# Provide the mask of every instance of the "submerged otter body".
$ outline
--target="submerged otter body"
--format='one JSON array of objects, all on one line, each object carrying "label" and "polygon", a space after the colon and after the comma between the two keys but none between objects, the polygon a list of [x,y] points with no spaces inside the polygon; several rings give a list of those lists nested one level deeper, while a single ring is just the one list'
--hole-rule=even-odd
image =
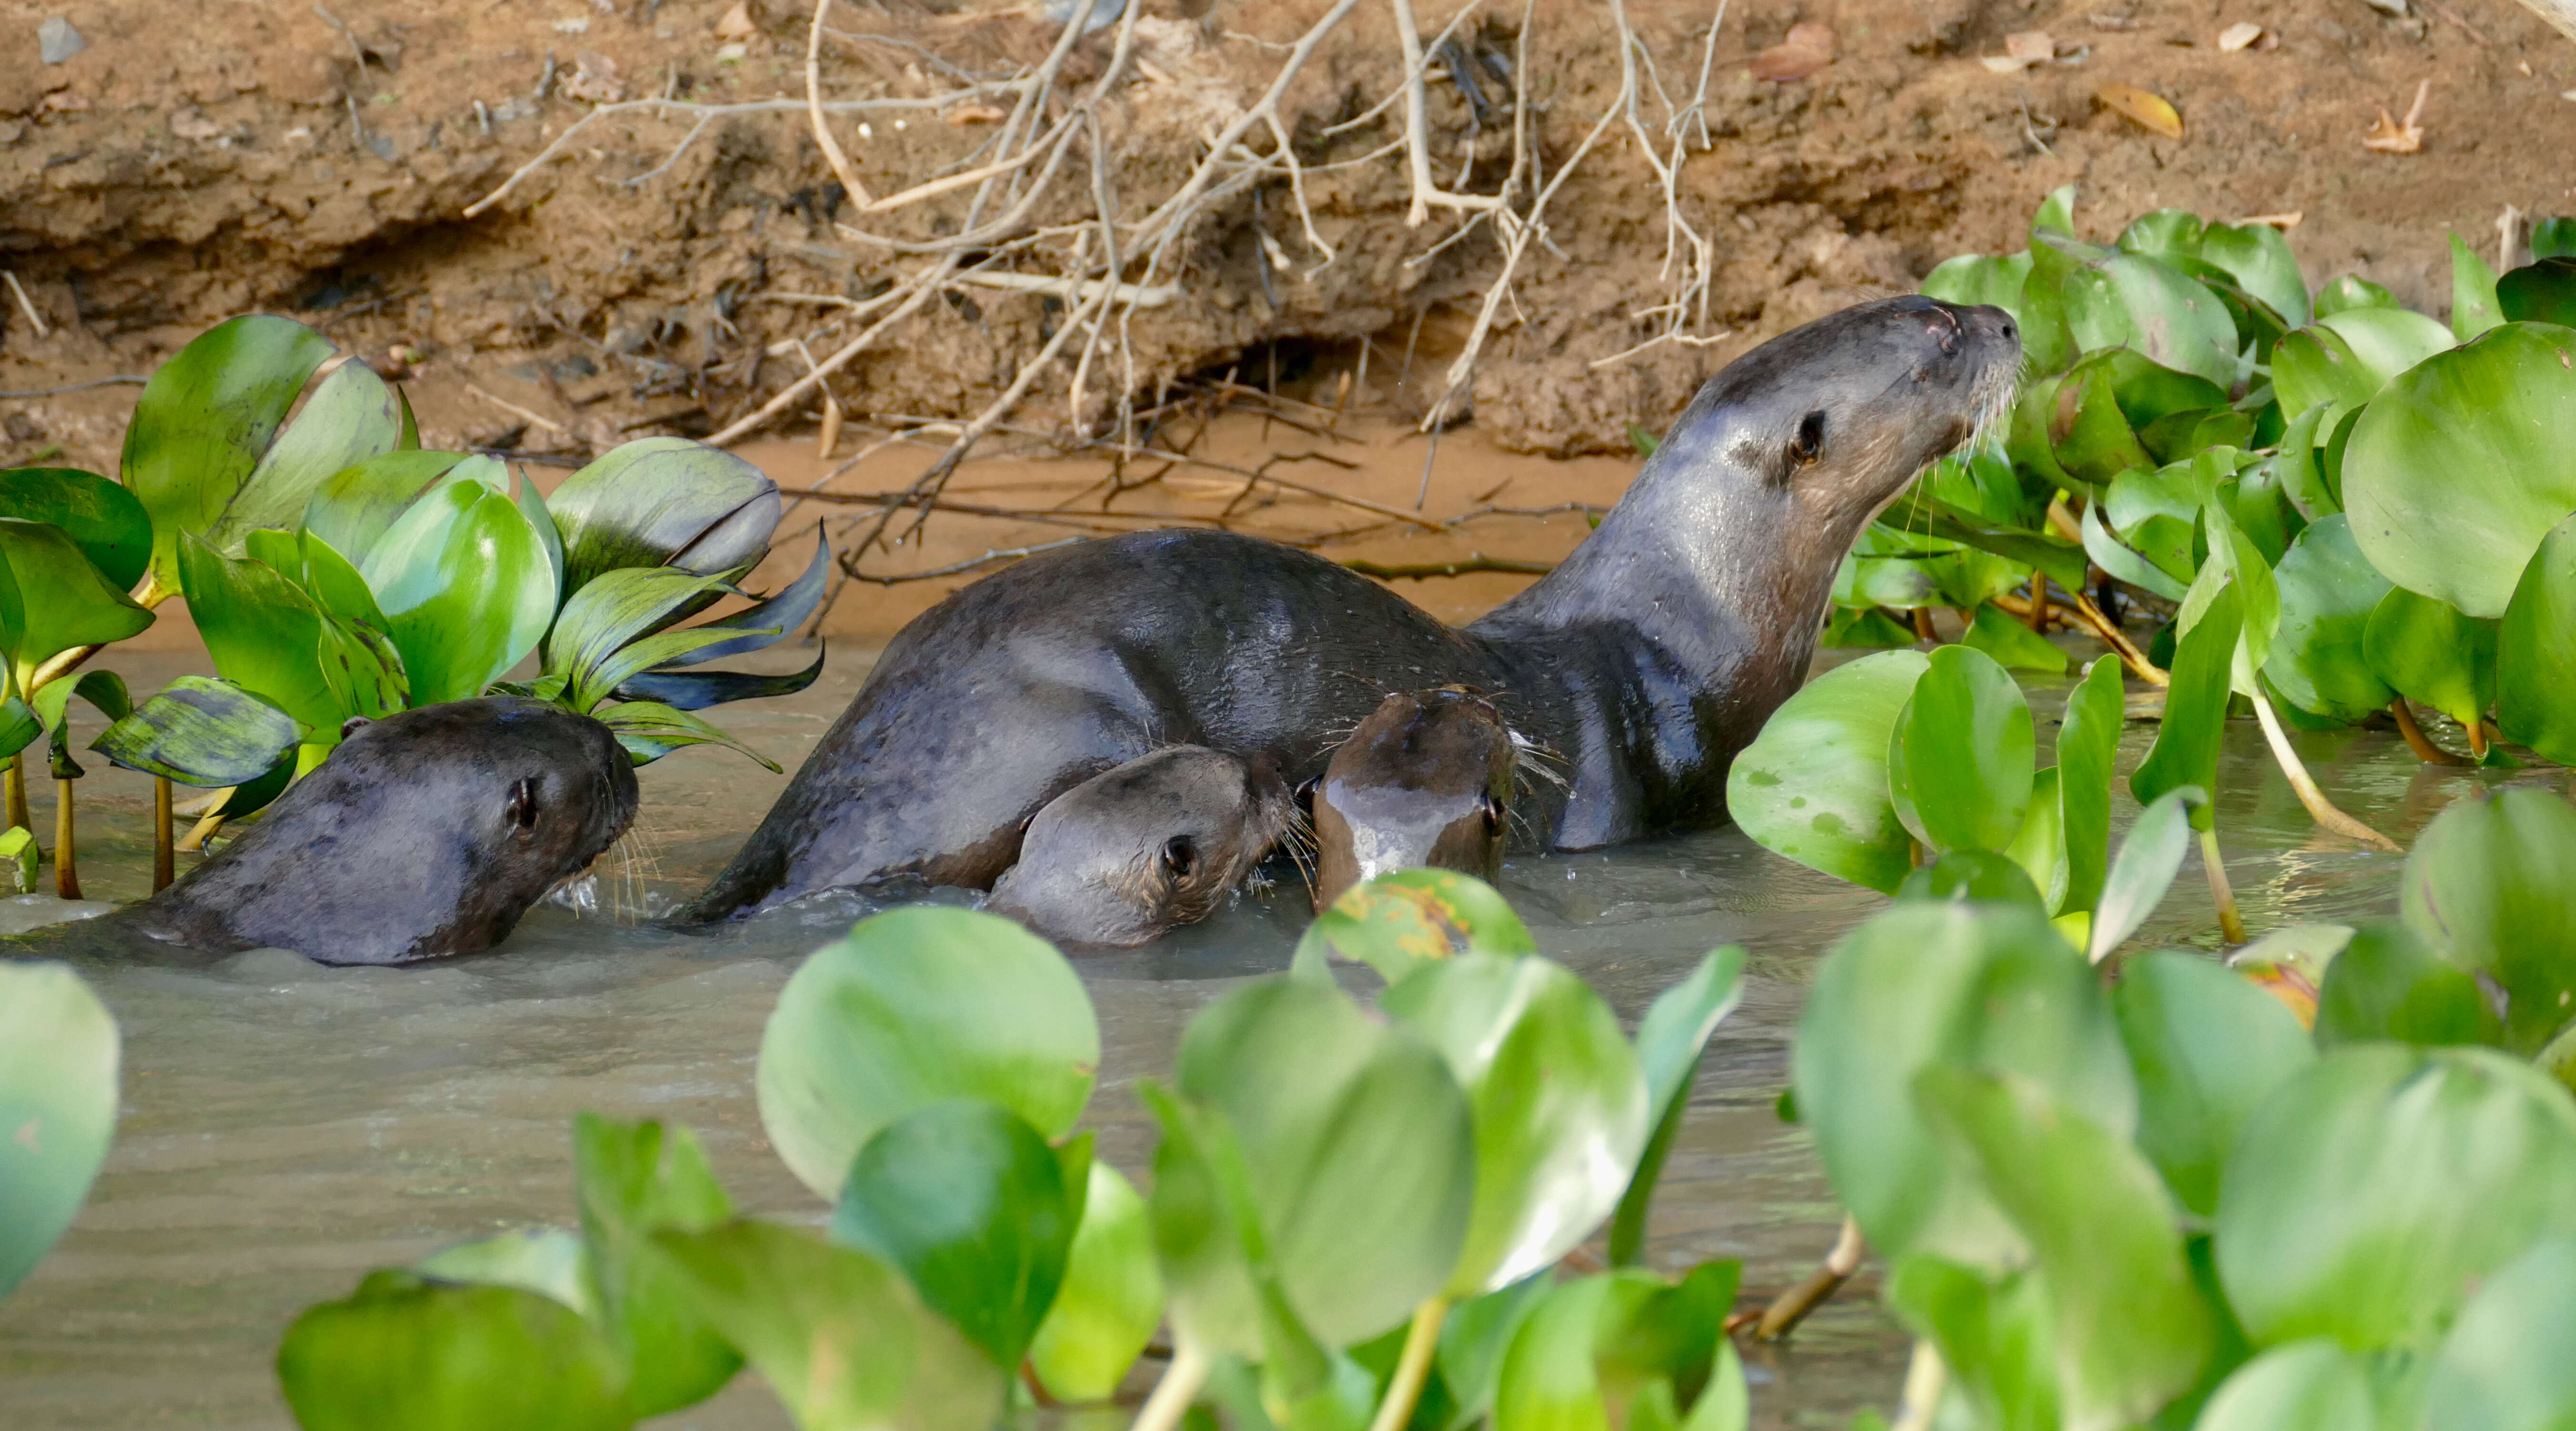
[{"label": "submerged otter body", "polygon": [[2005,313],[1906,296],[1850,308],[1760,346],[1709,381],[1599,529],[1554,572],[1479,622],[1453,630],[1379,585],[1321,557],[1250,537],[1189,529],[1140,533],[1038,555],[959,591],[905,627],[738,856],[679,918],[704,921],[750,912],[813,891],[910,873],[934,883],[987,888],[1016,860],[1025,823],[1051,799],[1098,773],[1175,742],[1202,745],[1268,763],[1293,785],[1320,776],[1334,747],[1393,691],[1457,684],[1488,692],[1509,728],[1564,759],[1566,784],[1532,790],[1514,812],[1517,844],[1582,849],[1723,821],[1727,765],[1805,676],[1838,565],[1860,528],[1922,468],[1959,445],[2007,397],[2020,346]]},{"label": "submerged otter body", "polygon": [[557,884],[584,869],[623,833],[637,810],[637,787],[630,759],[606,726],[542,701],[486,697],[425,707],[364,724],[220,851],[170,888],[107,920],[155,940],[215,954],[268,945],[292,949],[325,964],[393,964],[485,949],[505,938],[524,913]]}]

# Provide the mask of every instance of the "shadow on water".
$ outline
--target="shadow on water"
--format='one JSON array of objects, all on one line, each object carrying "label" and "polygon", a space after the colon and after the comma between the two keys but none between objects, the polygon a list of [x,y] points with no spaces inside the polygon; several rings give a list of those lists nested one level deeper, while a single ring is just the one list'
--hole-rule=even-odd
[{"label": "shadow on water", "polygon": [[[498,952],[410,969],[326,969],[279,950],[251,951],[193,970],[141,966],[101,949],[99,933],[65,938],[124,1030],[124,1101],[114,1151],[78,1224],[0,1311],[0,1400],[12,1431],[163,1424],[273,1428],[289,1424],[269,1368],[284,1325],[308,1303],[345,1294],[364,1270],[507,1227],[571,1221],[569,1121],[580,1109],[687,1121],[744,1209],[819,1224],[827,1215],[770,1153],[753,1103],[753,1063],[768,1008],[800,957],[868,910],[861,900],[832,895],[703,937],[543,905]],[[1813,960],[1882,900],[1775,858],[1731,829],[1582,855],[1514,858],[1502,882],[1547,951],[1585,976],[1628,1019],[1714,945],[1741,941],[1753,952],[1744,1006],[1718,1032],[1659,1198],[1651,1256],[1662,1266],[1741,1256],[1749,1289],[1765,1293],[1801,1275],[1831,1242],[1837,1215],[1801,1135],[1772,1112]],[[1132,1173],[1145,1168],[1153,1139],[1131,1084],[1167,1069],[1187,1018],[1238,980],[1283,968],[1308,912],[1293,878],[1149,948],[1078,959],[1104,1026],[1104,1072],[1089,1113],[1106,1156]],[[2391,912],[2399,860],[2316,836],[2248,721],[2228,730],[2219,829],[2250,929]],[[650,862],[603,864],[602,904],[677,901],[717,870],[785,783],[732,755],[701,747],[642,771]],[[1874,1268],[1781,1348],[1749,1352],[1759,1426],[1842,1425],[1854,1407],[1893,1401],[1906,1343],[1876,1308]],[[2453,799],[2513,775],[2425,771],[2393,734],[2354,731],[2300,738],[2303,753],[2329,794],[2403,843]],[[146,892],[148,782],[103,768],[82,783],[83,875],[94,896],[121,901]],[[803,696],[728,710],[724,722],[793,770],[847,700],[866,668],[841,661]],[[2149,942],[2215,947],[2211,900],[2194,865],[2144,933]],[[656,1425],[746,1429],[787,1423],[749,1372],[718,1399]],[[2044,754],[2066,683],[2032,681]],[[144,690],[187,667],[146,658],[119,662]],[[2129,727],[2122,769],[2142,756],[2154,727]],[[0,921],[25,921],[32,902],[0,903]]]}]

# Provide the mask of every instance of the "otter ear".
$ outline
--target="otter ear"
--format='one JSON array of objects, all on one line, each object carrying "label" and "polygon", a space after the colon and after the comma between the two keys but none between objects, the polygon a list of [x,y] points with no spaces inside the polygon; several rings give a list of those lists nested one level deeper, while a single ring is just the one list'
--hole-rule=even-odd
[{"label": "otter ear", "polygon": [[1193,841],[1184,835],[1167,840],[1158,853],[1159,863],[1175,879],[1188,879],[1198,866],[1198,855]]},{"label": "otter ear", "polygon": [[508,795],[507,812],[510,823],[522,832],[532,831],[538,819],[538,780],[532,776],[513,782]]},{"label": "otter ear", "polygon": [[1804,466],[1812,463],[1820,457],[1824,446],[1827,415],[1821,408],[1808,412],[1801,418],[1788,450],[1791,461],[1795,466]]},{"label": "otter ear", "polygon": [[339,731],[340,740],[346,741],[360,729],[373,723],[369,717],[355,716],[343,721]]}]

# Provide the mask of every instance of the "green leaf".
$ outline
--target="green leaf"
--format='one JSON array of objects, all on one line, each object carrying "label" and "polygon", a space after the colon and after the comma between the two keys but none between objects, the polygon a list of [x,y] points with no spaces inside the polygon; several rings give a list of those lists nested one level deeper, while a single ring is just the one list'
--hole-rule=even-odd
[{"label": "green leaf", "polygon": [[1586,1238],[1615,1210],[1651,1129],[1649,1090],[1615,1016],[1583,980],[1543,957],[1467,954],[1421,966],[1385,992],[1380,1006],[1439,1049],[1469,1100],[1475,1145],[1474,1196],[1464,1246],[1445,1290],[1453,1299],[1493,1291],[1551,1265]]},{"label": "green leaf", "polygon": [[[1721,1329],[1740,1269],[1733,1263],[1703,1264],[1676,1286],[1632,1268],[1558,1284],[1536,1297],[1509,1342],[1496,1379],[1492,1424],[1496,1431],[1573,1431],[1577,1428],[1689,1428],[1694,1431],[1742,1431],[1746,1413],[1742,1369]],[[1677,1407],[1676,1385],[1702,1387],[1685,1420]]]},{"label": "green leaf", "polygon": [[2488,1007],[2473,974],[2446,961],[2409,927],[2395,920],[2369,920],[2356,925],[2347,943],[2325,967],[2317,1004],[2314,1039],[2321,1049],[2374,1040],[2393,1040],[2425,1046],[2499,1042],[2502,1022]]},{"label": "green leaf", "polygon": [[514,1287],[550,1298],[591,1321],[597,1313],[587,1249],[579,1235],[562,1229],[540,1228],[506,1232],[489,1238],[448,1246],[413,1264],[410,1271],[424,1280],[452,1285],[484,1285]]},{"label": "green leaf", "polygon": [[190,614],[216,666],[225,679],[282,710],[311,732],[335,734],[343,720],[357,711],[343,709],[321,667],[323,617],[306,591],[263,563],[223,556],[192,535],[181,540],[179,568]]},{"label": "green leaf", "polygon": [[1389,872],[1347,889],[1312,922],[1296,953],[1300,964],[1319,969],[1328,956],[1368,963],[1391,985],[1423,963],[1475,952],[1502,955],[1535,953],[1536,942],[1500,893],[1474,876],[1442,869],[1423,868]]},{"label": "green leaf", "polygon": [[1911,839],[1889,798],[1886,760],[1896,722],[1930,660],[1918,651],[1894,651],[1850,661],[1809,682],[1772,714],[1756,741],[1736,757],[1728,775],[1727,811],[1744,832],[1770,850],[1816,870],[1890,894],[1911,870]]},{"label": "green leaf", "polygon": [[2576,765],[2576,642],[2576,516],[2569,517],[2545,536],[2517,583],[2497,633],[2496,721],[2504,736],[2561,765]]},{"label": "green leaf", "polygon": [[2125,228],[2114,242],[2122,252],[2161,259],[2198,258],[2206,227],[2199,215],[2177,208],[2162,208],[2140,215]]},{"label": "green leaf", "polygon": [[198,336],[155,372],[145,386],[127,429],[121,468],[123,483],[150,513],[154,535],[150,584],[163,594],[179,589],[178,542],[181,533],[204,534],[231,509],[307,379],[333,350],[328,341],[302,325],[281,317],[253,315],[232,319]]},{"label": "green leaf", "polygon": [[2471,618],[2447,603],[2394,587],[2374,607],[2364,630],[2363,650],[2373,675],[2396,691],[2466,724],[2480,719],[2496,697],[2499,622]]},{"label": "green leaf", "polygon": [[2281,230],[2269,224],[2210,224],[2203,234],[2197,256],[2231,274],[2242,288],[2272,308],[2289,326],[2296,328],[2311,321],[2310,300],[2298,262]]},{"label": "green leaf", "polygon": [[2347,273],[2332,279],[2317,292],[2314,302],[2315,310],[2319,318],[2346,311],[2374,309],[2398,310],[2402,307],[2386,287]]},{"label": "green leaf", "polygon": [[[2087,555],[2109,575],[2170,601],[2180,601],[2186,586],[2170,572],[2113,538],[2100,522],[2101,503],[2087,505],[2080,524]],[[2152,542],[2153,532],[2142,528],[2142,538],[2177,555],[2187,553],[2187,541]],[[2150,517],[2145,527],[2177,525],[2168,518]]]},{"label": "green leaf", "polygon": [[2423,832],[2409,856],[2401,884],[2402,918],[2459,967],[2486,974],[2506,1000],[2506,1046],[2528,1056],[2576,1014],[2576,849],[2576,809],[2558,795],[2522,786],[2451,805]]},{"label": "green leaf", "polygon": [[[698,652],[690,652],[654,670],[627,677],[612,692],[618,700],[656,702],[673,709],[691,711],[740,700],[792,695],[810,686],[822,672],[826,654],[819,644],[814,661],[801,671],[775,675],[722,671],[705,672],[670,669],[696,661]],[[761,636],[736,639],[765,640]]]},{"label": "green leaf", "polygon": [[248,784],[270,771],[296,747],[299,727],[291,716],[235,684],[207,677],[182,675],[93,740],[89,746],[120,766],[161,776],[194,787],[215,788]]},{"label": "green leaf", "polygon": [[2367,1360],[2328,1339],[2305,1339],[2270,1348],[2232,1373],[2212,1396],[2193,1425],[2195,1431],[2362,1431],[2382,1425],[2382,1409]]},{"label": "green leaf", "polygon": [[546,548],[513,500],[471,481],[449,481],[426,496],[386,530],[360,568],[383,613],[407,674],[412,704],[427,705],[476,696],[536,647],[553,621],[557,605]]},{"label": "green leaf", "polygon": [[1400,1024],[1381,1023],[1337,991],[1299,980],[1273,977],[1220,997],[1191,1021],[1178,1050],[1175,1098],[1157,1110],[1165,1126],[1149,1207],[1176,1334],[1211,1349],[1265,1355],[1264,1282],[1297,1323],[1330,1346],[1382,1333],[1451,1281],[1465,1246],[1477,1154],[1468,1102],[1438,1051]]},{"label": "green leaf", "polygon": [[2535,1243],[2482,1284],[2464,1308],[2433,1363],[2425,1390],[2426,1431],[2549,1431],[2576,1421],[2576,1303],[2568,1295],[2576,1280],[2576,1239],[2557,1237]]},{"label": "green leaf", "polygon": [[2011,904],[1907,902],[1892,907],[1848,935],[1819,968],[1792,1053],[1796,1103],[1837,1196],[1890,1265],[1922,1250],[1988,1269],[2013,1264],[2028,1248],[1987,1195],[1979,1175],[1923,1123],[1913,1098],[1915,1074],[1933,1065],[2024,1074],[2057,1091],[2073,1107],[2124,1138],[2136,1122],[2136,1089],[2107,1002],[2091,969],[2037,911]]},{"label": "green leaf", "polygon": [[2098,658],[2069,695],[2057,741],[2057,788],[2060,836],[2067,870],[2066,887],[2054,905],[2059,914],[2093,910],[2101,898],[2109,860],[2110,798],[2119,741],[2125,721],[2125,688],[2122,666],[2117,655]]},{"label": "green leaf", "polygon": [[1689,975],[1657,996],[1638,1025],[1635,1041],[1637,1060],[1649,1094],[1648,1126],[1653,1130],[1633,1169],[1613,1220],[1608,1251],[1612,1265],[1631,1265],[1642,1257],[1648,1207],[1664,1161],[1688,1108],[1688,1095],[1708,1041],[1721,1021],[1741,1003],[1746,951],[1732,944],[1709,954]]},{"label": "green leaf", "polygon": [[2095,963],[2103,959],[2139,928],[2169,890],[2191,843],[2195,809],[2206,807],[2206,791],[2200,786],[2180,786],[2157,795],[2133,822],[2110,869],[2089,931],[2088,956]]},{"label": "green leaf", "polygon": [[[1976,849],[1951,850],[1911,873],[1896,894],[1899,901],[2008,902],[2045,914],[2046,904],[2033,874],[2012,855]],[[2053,792],[2042,792],[2049,814],[2047,822],[2053,825]],[[2041,773],[2053,785],[2054,769]]]},{"label": "green leaf", "polygon": [[1070,1204],[1062,1166],[1044,1138],[1020,1116],[981,1099],[951,1099],[921,1107],[880,1129],[859,1152],[841,1191],[830,1235],[834,1243],[868,1252],[904,1272],[926,1305],[945,1317],[1004,1370],[1018,1367],[1064,1278],[1079,1211]]},{"label": "green leaf", "polygon": [[2576,1203],[2562,1194],[2576,1177],[2576,1099],[2540,1071],[2491,1050],[2368,1044],[2331,1051],[2265,1101],[2249,1122],[2223,1178],[2215,1246],[2227,1298],[2257,1345],[2328,1335],[2350,1348],[2431,1347],[2476,1283],[2540,1236],[2576,1231]]},{"label": "green leaf", "polygon": [[2285,337],[2275,348],[2271,375],[2284,413],[2303,412],[2320,403],[2333,403],[2349,411],[2372,401],[2394,378],[2453,345],[2451,332],[2433,319],[2395,307],[2368,307],[2334,312]]},{"label": "green leaf", "polygon": [[123,591],[132,588],[150,564],[152,525],[140,502],[123,487],[98,475],[72,468],[0,468],[0,510],[19,520],[52,524],[63,531],[111,585]]},{"label": "green leaf", "polygon": [[330,476],[364,460],[397,448],[401,414],[393,391],[362,361],[343,362],[318,384],[295,417],[280,434],[214,518],[188,531],[225,556],[239,556],[251,531],[292,526],[306,510],[316,488]]},{"label": "green leaf", "polygon": [[1088,1165],[1088,1186],[1057,1294],[1027,1351],[1030,1367],[1049,1393],[1060,1401],[1102,1401],[1111,1396],[1144,1349],[1163,1316],[1164,1295],[1143,1199],[1116,1168],[1095,1158]]},{"label": "green leaf", "polygon": [[317,484],[305,507],[302,524],[308,535],[320,539],[354,563],[364,561],[382,535],[405,512],[454,469],[488,467],[498,473],[501,464],[489,457],[443,452],[400,450],[372,456],[342,469]]},{"label": "green leaf", "polygon": [[817,525],[815,550],[804,573],[772,597],[760,600],[740,612],[703,623],[697,630],[739,632],[731,641],[697,647],[666,661],[655,670],[663,671],[762,650],[772,646],[811,618],[821,601],[831,567],[828,540],[823,528]]},{"label": "green leaf", "polygon": [[2506,320],[2498,305],[2496,276],[2493,270],[2455,234],[2449,238],[2452,260],[2452,305],[2450,327],[2459,341],[2465,343],[2502,324]]},{"label": "green leaf", "polygon": [[686,1127],[649,1120],[625,1124],[585,1113],[576,1118],[574,1133],[576,1186],[586,1247],[589,1287],[599,1326],[628,1366],[627,1402],[634,1415],[645,1418],[692,1405],[713,1394],[732,1378],[743,1360],[695,1305],[691,1290],[650,1237],[659,1230],[701,1231],[732,1216],[731,1202],[718,1184],[695,1137]]},{"label": "green leaf", "polygon": [[2216,1208],[2220,1173],[2253,1111],[2272,1090],[2314,1060],[2307,1033],[2279,1001],[2212,959],[2182,952],[2155,952],[2125,963],[2112,1000],[2140,1089],[2140,1120],[2137,1142],[2185,1208],[2205,1216]]},{"label": "green leaf", "polygon": [[2515,322],[2426,360],[2391,383],[2356,422],[2344,460],[2343,499],[2356,541],[2375,566],[2399,586],[2451,604],[2472,617],[2500,617],[2542,537],[2576,509],[2576,443],[2534,441],[2534,434],[2576,431],[2576,330]]},{"label": "green leaf", "polygon": [[2528,236],[2528,248],[2536,260],[2558,257],[2576,257],[2576,217],[2562,217],[2541,218],[2534,222]]},{"label": "green leaf", "polygon": [[[2211,557],[2199,581],[2225,580],[2242,598],[2237,644],[2231,654],[2229,678],[2233,692],[2250,696],[2259,693],[2256,683],[2259,670],[2267,658],[2279,620],[2280,602],[2272,568],[2250,539],[2238,529],[2222,504],[2214,502],[2203,510],[2203,524],[2211,543]],[[2180,617],[2187,631],[2198,618],[2189,592]]]},{"label": "green leaf", "polygon": [[1100,1058],[1100,1036],[1091,1005],[1069,963],[1053,947],[1010,920],[973,911],[915,906],[872,916],[807,959],[782,991],[762,1037],[756,1081],[763,1128],[789,1170],[821,1197],[836,1199],[855,1153],[881,1128],[926,1104],[954,1097],[982,1097],[1017,1112],[1050,1139],[1068,1133],[1089,1097]]},{"label": "green leaf", "polygon": [[119,1032],[104,1006],[68,965],[46,962],[0,961],[0,1125],[11,1132],[0,1140],[0,1203],[9,1211],[0,1221],[0,1297],[20,1283],[73,1221],[106,1154],[117,1116],[120,1051]]},{"label": "green leaf", "polygon": [[2224,388],[2240,375],[2235,325],[2222,302],[2204,286],[2152,258],[2122,254],[2082,265],[2067,276],[2061,288],[2069,330],[2080,350],[2126,347],[2167,368],[2196,375]]},{"label": "green leaf", "polygon": [[2162,720],[2154,745],[2130,778],[2131,793],[2143,804],[2151,804],[2165,792],[2191,785],[2206,791],[2217,789],[2216,770],[2230,691],[2230,672],[2243,624],[2244,603],[2237,585],[2229,582],[2201,613],[2198,623],[2187,626],[2177,644]]},{"label": "green leaf", "polygon": [[1988,1194],[2029,1244],[2053,1319],[2055,1361],[2065,1426],[2113,1431],[2138,1423],[2191,1386],[2214,1345],[2211,1324],[2186,1262],[2172,1204],[2154,1169],[2118,1134],[2060,1101],[2031,1079],[1935,1065],[1919,1074],[1915,1085],[1924,1111],[1978,1168]]},{"label": "green leaf", "polygon": [[2343,513],[2320,517],[2299,533],[2273,572],[2280,600],[2280,625],[2262,672],[2286,700],[2304,711],[2355,722],[2387,707],[2396,694],[2374,671],[2365,653],[2365,636],[2372,614],[2392,588],[2360,552]]},{"label": "green leaf", "polygon": [[602,573],[616,568],[670,566],[695,575],[715,575],[753,566],[765,550],[781,512],[776,484],[752,464],[726,451],[682,438],[658,437],[629,442],[600,457],[565,480],[546,502],[561,530],[567,592],[577,592]]},{"label": "green leaf", "polygon": [[899,1272],[865,1253],[831,1246],[784,1227],[745,1219],[702,1232],[661,1231],[651,1241],[692,1288],[695,1307],[759,1370],[803,1431],[947,1431],[993,1425],[1004,1407],[1005,1377],[985,1355],[915,1298]]},{"label": "green leaf", "polygon": [[1976,608],[1971,625],[1961,638],[1965,646],[1984,653],[2006,668],[2054,673],[2064,673],[2070,662],[2066,654],[2050,641],[1990,601]]},{"label": "green leaf", "polygon": [[[0,761],[12,756],[47,733],[44,723],[27,702],[11,694],[0,698]],[[5,674],[5,667],[0,665],[0,674]]]},{"label": "green leaf", "polygon": [[1896,1261],[1887,1282],[1886,1299],[1902,1318],[1935,1345],[1978,1426],[2010,1431],[2053,1431],[2061,1425],[2059,1380],[2051,1310],[2040,1277],[2026,1270],[1992,1281],[1972,1269],[1926,1253]]},{"label": "green leaf", "polygon": [[0,656],[6,657],[16,689],[26,693],[36,667],[58,653],[83,646],[107,644],[133,636],[152,624],[153,614],[109,582],[64,529],[51,523],[0,518],[0,567],[9,573],[8,591],[0,596]]},{"label": "green leaf", "polygon": [[724,634],[686,631],[664,633],[676,639],[639,651],[643,639],[732,589],[729,573],[701,576],[669,569],[642,567],[611,570],[572,593],[556,620],[545,652],[544,671],[566,681],[565,704],[587,714],[629,677],[650,666],[726,640]]},{"label": "green leaf", "polygon": [[277,1357],[279,1386],[304,1431],[480,1431],[501,1427],[543,1427],[585,1431],[627,1427],[635,1420],[620,1397],[620,1368],[612,1351],[576,1313],[547,1297],[511,1286],[429,1286],[402,1274],[376,1273],[349,1299],[310,1307],[288,1330]]},{"label": "green leaf", "polygon": [[782,768],[773,760],[715,725],[687,712],[653,701],[626,701],[598,714],[597,718],[614,733],[637,765],[647,764],[678,749],[697,744],[716,744],[744,755],[776,773]]},{"label": "green leaf", "polygon": [[2576,257],[2562,256],[2543,257],[2498,279],[2497,287],[2498,304],[2504,318],[2518,321],[2543,322],[2563,326],[2576,326]]}]

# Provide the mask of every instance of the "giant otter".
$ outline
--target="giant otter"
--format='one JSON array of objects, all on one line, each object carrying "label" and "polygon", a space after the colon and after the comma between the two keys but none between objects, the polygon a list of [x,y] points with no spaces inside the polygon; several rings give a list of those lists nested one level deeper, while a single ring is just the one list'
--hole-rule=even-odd
[{"label": "giant otter", "polygon": [[1179,741],[1266,760],[1294,785],[1319,775],[1332,748],[1392,691],[1458,683],[1490,691],[1511,728],[1566,759],[1566,786],[1529,792],[1517,841],[1574,850],[1723,821],[1728,763],[1805,677],[1837,567],[1860,529],[1925,466],[1958,447],[2007,401],[2020,350],[2007,313],[1910,296],[1857,305],[1769,341],[1730,364],[1705,385],[1597,531],[1550,575],[1478,622],[1453,630],[1377,584],[1323,558],[1249,537],[1199,530],[1149,531],[1036,556],[959,591],[905,627],[742,850],[679,918],[699,923],[747,913],[817,890],[909,874],[933,883],[988,888],[1016,859],[1025,822],[1047,802],[1096,773]]},{"label": "giant otter", "polygon": [[560,882],[583,871],[628,828],[639,796],[631,760],[607,726],[535,700],[499,697],[446,702],[359,724],[325,762],[291,787],[236,838],[170,888],[104,920],[170,944],[218,954],[267,945],[292,949],[324,964],[393,964],[486,949],[506,936],[526,911]]},{"label": "giant otter", "polygon": [[1313,902],[1320,911],[1351,886],[1398,868],[1448,868],[1495,880],[1505,848],[1519,751],[1493,702],[1462,687],[1392,693],[1332,755],[1312,797],[1316,850]]}]

